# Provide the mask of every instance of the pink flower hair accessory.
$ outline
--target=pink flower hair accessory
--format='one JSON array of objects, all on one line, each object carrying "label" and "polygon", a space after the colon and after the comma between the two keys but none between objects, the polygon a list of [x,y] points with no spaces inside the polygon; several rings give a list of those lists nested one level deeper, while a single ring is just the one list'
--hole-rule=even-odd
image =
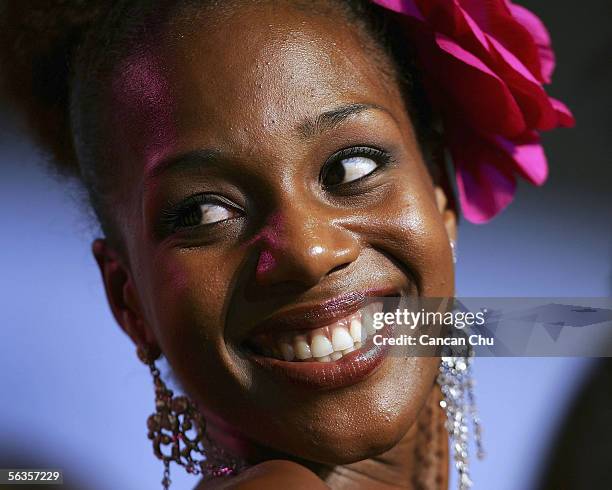
[{"label": "pink flower hair accessory", "polygon": [[550,83],[555,61],[548,32],[539,18],[528,10],[507,0],[371,0],[376,4],[399,14],[406,27],[407,40],[414,44],[429,98],[443,120],[446,141],[455,169],[459,198],[464,216],[473,223],[487,222],[505,208],[513,199],[516,188],[516,176],[521,177],[536,185],[542,185],[547,178],[548,168],[539,133],[557,127],[571,127],[575,123],[572,113],[563,103],[549,96],[543,86]]}]

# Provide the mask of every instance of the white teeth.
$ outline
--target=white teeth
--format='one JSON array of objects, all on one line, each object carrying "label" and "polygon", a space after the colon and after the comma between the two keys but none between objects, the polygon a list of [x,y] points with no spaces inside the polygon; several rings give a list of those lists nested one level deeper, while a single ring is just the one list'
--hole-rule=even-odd
[{"label": "white teeth", "polygon": [[366,327],[365,330],[366,335],[373,335],[376,331],[375,327],[373,325],[373,317],[371,320],[366,322],[365,327]]},{"label": "white teeth", "polygon": [[373,317],[370,305],[363,311],[362,316],[362,333],[361,342],[363,342],[367,336],[374,332],[375,330],[373,327]]},{"label": "white teeth", "polygon": [[332,342],[333,350],[337,352],[353,347],[354,342],[351,335],[345,327],[338,326],[333,329],[332,338]]},{"label": "white teeth", "polygon": [[362,324],[360,320],[355,318],[351,320],[350,325],[350,333],[351,337],[354,342],[359,342],[361,341],[362,331]]},{"label": "white teeth", "polygon": [[282,357],[283,357],[285,361],[292,361],[295,357],[293,348],[289,343],[285,342],[280,342],[279,345],[281,351]]},{"label": "white teeth", "polygon": [[312,336],[311,348],[312,356],[316,358],[321,358],[330,355],[334,350],[332,344],[329,340],[325,335],[319,333]]},{"label": "white teeth", "polygon": [[324,362],[329,362],[337,360],[343,356],[361,348],[365,344],[368,337],[376,333],[376,329],[373,326],[373,313],[382,309],[382,304],[373,304],[332,325],[314,330],[289,333],[285,333],[275,342],[269,337],[261,339],[260,351],[263,355],[287,361]]},{"label": "white teeth", "polygon": [[310,347],[307,341],[305,336],[300,335],[295,337],[293,345],[295,355],[298,359],[303,360],[313,357],[311,351]]}]

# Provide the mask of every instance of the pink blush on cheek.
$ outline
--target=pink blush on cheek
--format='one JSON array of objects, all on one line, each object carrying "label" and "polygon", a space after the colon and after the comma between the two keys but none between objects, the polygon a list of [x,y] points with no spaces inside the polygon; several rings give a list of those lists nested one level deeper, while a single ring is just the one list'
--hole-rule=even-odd
[{"label": "pink blush on cheek", "polygon": [[268,273],[276,267],[277,261],[269,250],[265,250],[261,252],[258,260],[256,272],[258,276]]},{"label": "pink blush on cheek", "polygon": [[262,277],[274,270],[279,264],[273,252],[282,250],[284,241],[283,236],[283,216],[279,213],[275,213],[269,217],[266,224],[257,235],[256,235],[247,243],[247,247],[257,246],[260,250],[256,270],[257,277]]}]

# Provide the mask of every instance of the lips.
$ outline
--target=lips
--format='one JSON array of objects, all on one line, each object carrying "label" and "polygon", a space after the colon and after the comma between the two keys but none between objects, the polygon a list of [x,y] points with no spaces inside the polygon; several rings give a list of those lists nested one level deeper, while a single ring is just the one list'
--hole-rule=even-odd
[{"label": "lips", "polygon": [[387,289],[360,293],[351,293],[317,305],[301,307],[273,317],[256,327],[245,343],[250,359],[258,366],[277,378],[319,389],[342,387],[359,381],[370,375],[384,360],[387,348],[374,344],[373,339],[375,334],[389,335],[390,326],[378,331],[373,327],[373,314],[384,310],[381,296],[399,297],[398,293]]},{"label": "lips", "polygon": [[366,292],[351,292],[326,301],[310,305],[304,305],[281,312],[265,320],[253,329],[252,334],[271,332],[277,332],[285,330],[312,329],[329,325],[340,318],[348,316],[365,306],[370,297],[393,295],[395,291],[383,290],[375,290]]},{"label": "lips", "polygon": [[255,335],[248,344],[255,352],[265,356],[287,361],[298,362],[328,362],[335,361],[356,350],[362,348],[368,338],[374,334],[376,330],[373,325],[373,314],[382,311],[383,305],[379,300],[345,317],[339,319],[329,325],[312,329],[302,329],[268,332]]},{"label": "lips", "polygon": [[[258,366],[280,381],[285,381],[308,388],[321,390],[341,388],[361,381],[373,374],[385,359],[389,348],[386,344],[378,345],[373,342],[373,337],[369,337],[362,347],[342,356],[339,360],[323,362],[313,361],[296,362],[286,361],[253,353],[250,358]],[[384,336],[389,336],[392,328],[388,326],[377,332]]]}]

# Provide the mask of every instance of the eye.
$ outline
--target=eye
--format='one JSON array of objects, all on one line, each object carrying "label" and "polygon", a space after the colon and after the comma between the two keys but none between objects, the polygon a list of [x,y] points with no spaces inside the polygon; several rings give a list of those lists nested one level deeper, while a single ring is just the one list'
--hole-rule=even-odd
[{"label": "eye", "polygon": [[180,217],[178,224],[182,227],[187,227],[213,224],[230,219],[235,215],[232,211],[226,207],[218,204],[214,204],[203,204],[194,207]]},{"label": "eye", "polygon": [[192,228],[200,226],[208,226],[216,224],[238,217],[240,212],[235,205],[224,198],[220,196],[202,195],[196,195],[189,198],[175,209],[163,212],[163,220],[171,229],[175,231],[186,228]]},{"label": "eye", "polygon": [[359,147],[355,148],[349,148],[341,151],[331,157],[322,170],[321,182],[328,187],[338,186],[357,181],[371,174],[380,167],[388,162],[390,158],[387,153],[373,148],[365,147]]}]

